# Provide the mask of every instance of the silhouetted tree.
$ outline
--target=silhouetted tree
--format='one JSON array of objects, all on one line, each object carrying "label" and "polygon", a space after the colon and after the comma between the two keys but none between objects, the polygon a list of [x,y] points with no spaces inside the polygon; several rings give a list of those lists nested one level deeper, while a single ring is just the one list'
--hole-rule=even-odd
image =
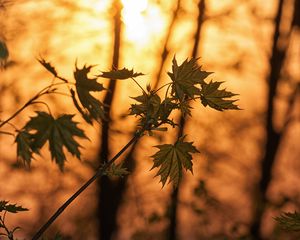
[{"label": "silhouetted tree", "polygon": [[[277,96],[279,82],[282,81],[281,74],[286,56],[288,47],[290,40],[291,32],[296,25],[299,24],[299,1],[295,0],[294,3],[294,10],[292,23],[290,28],[287,33],[281,31],[281,27],[283,20],[283,11],[287,4],[285,4],[284,0],[279,0],[277,13],[274,22],[275,27],[273,36],[272,51],[269,60],[270,72],[268,78],[268,86],[267,105],[265,126],[266,132],[266,139],[264,151],[264,155],[261,161],[261,176],[259,182],[255,200],[255,206],[252,225],[250,231],[253,238],[258,240],[262,239],[261,232],[262,220],[268,201],[267,195],[268,189],[272,180],[272,172],[283,137],[287,129],[287,126],[289,122],[289,114],[286,114],[286,118],[282,129],[278,130],[274,127],[274,113],[276,109],[275,100]],[[291,110],[294,104],[294,100],[296,96],[296,92],[293,92],[289,105],[289,111]],[[280,40],[282,44],[278,45]]]},{"label": "silhouetted tree", "polygon": [[[100,227],[101,229],[105,228],[105,230],[101,232],[101,239],[110,239],[112,235],[113,231],[117,231],[117,214],[123,200],[126,189],[127,179],[129,177],[125,176],[122,178],[112,180],[108,177],[104,177],[99,183],[100,185],[100,189],[99,210],[101,215],[100,219]],[[172,16],[164,42],[163,48],[157,74],[153,83],[155,89],[160,83],[162,70],[165,63],[169,54],[168,47],[175,22],[177,18],[180,7],[180,0],[178,0],[175,10],[172,12]],[[109,127],[107,122],[105,126],[103,123],[102,132],[102,140],[101,149],[100,155],[101,159],[107,159],[108,150],[109,150],[108,142],[109,136]],[[135,168],[135,161],[134,154],[137,148],[137,143],[135,143],[129,151],[124,161],[123,166],[128,169],[129,172],[133,172]],[[111,86],[110,84],[109,88],[111,92],[110,96],[107,95],[105,103],[111,106],[115,86],[113,85],[115,81],[110,81]],[[117,50],[115,45],[114,52],[119,51],[119,47]],[[117,67],[119,65],[114,62],[113,66]],[[120,36],[119,38],[119,46],[120,44]],[[117,61],[115,57],[113,61]],[[116,31],[114,35],[117,35]],[[104,206],[105,210],[102,210]],[[117,23],[115,19],[115,24]],[[104,130],[105,136],[103,133]],[[109,227],[106,226],[109,224]]]},{"label": "silhouetted tree", "polygon": [[[115,185],[114,181],[107,176],[103,176],[98,182],[99,191],[98,204],[98,217],[100,226],[100,230],[99,239],[110,239],[117,226],[116,220],[118,207],[120,205],[122,190],[122,186],[117,184]],[[121,14],[122,6],[120,0],[113,0],[114,16],[113,26],[114,32],[114,42],[112,64],[113,68],[118,68],[119,64],[119,60],[121,40],[121,28],[122,30]],[[103,121],[101,131],[101,140],[99,154],[98,153],[100,163],[108,162],[109,149],[110,129],[111,121]],[[116,80],[115,82],[112,78],[109,82],[108,88],[109,90],[104,99],[105,109],[109,119],[110,118],[111,108],[114,99],[116,84]]]}]

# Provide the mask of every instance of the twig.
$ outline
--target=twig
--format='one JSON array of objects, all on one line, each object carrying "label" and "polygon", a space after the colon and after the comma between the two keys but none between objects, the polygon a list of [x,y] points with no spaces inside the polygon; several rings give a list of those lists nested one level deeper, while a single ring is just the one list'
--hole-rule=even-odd
[{"label": "twig", "polygon": [[83,185],[64,203],[49,219],[40,229],[33,237],[32,240],[38,240],[42,235],[58,217],[82,192],[92,183],[99,177],[103,175],[105,172],[110,166],[113,163],[133,144],[140,138],[143,136],[144,129],[139,131],[137,131],[133,138],[109,161],[103,165],[99,167],[98,168],[95,174]]}]

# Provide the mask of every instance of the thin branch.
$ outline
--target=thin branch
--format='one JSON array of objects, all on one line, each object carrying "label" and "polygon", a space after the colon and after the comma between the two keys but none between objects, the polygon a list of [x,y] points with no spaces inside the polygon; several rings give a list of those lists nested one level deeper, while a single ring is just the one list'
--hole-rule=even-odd
[{"label": "thin branch", "polygon": [[42,104],[46,106],[50,115],[52,115],[51,112],[50,108],[48,104],[42,101],[34,101],[30,104]]},{"label": "thin branch", "polygon": [[163,85],[156,90],[155,91],[154,93],[156,93],[166,86],[169,85],[173,84],[171,83],[173,82],[168,82],[170,83],[167,83]]},{"label": "thin branch", "polygon": [[16,136],[12,133],[4,131],[0,131],[0,134],[10,135],[14,137]]},{"label": "thin branch", "polygon": [[38,94],[36,95],[32,98],[19,109],[12,115],[7,119],[5,121],[1,122],[0,127],[0,128],[2,127],[17,116],[19,114],[27,107],[35,100],[40,96]]},{"label": "thin branch", "polygon": [[62,213],[83,191],[99,177],[103,175],[105,172],[111,165],[113,163],[133,144],[140,138],[143,136],[144,129],[141,130],[136,132],[136,133],[132,139],[110,160],[103,165],[99,166],[95,174],[70,197],[48,220],[33,237],[32,240],[38,240],[42,235],[50,226]]},{"label": "thin branch", "polygon": [[[52,91],[51,87],[61,85],[67,84],[64,82],[62,83],[57,83],[49,85],[45,87],[41,90],[33,97],[29,100],[19,109],[12,115],[9,118],[4,121],[0,123],[0,128],[7,124],[8,123],[24,110],[26,108],[34,102],[35,102],[35,100],[44,95],[54,93],[56,92]],[[66,83],[69,84],[73,84],[71,83]]]},{"label": "thin branch", "polygon": [[134,81],[143,92],[143,93],[147,94],[141,85],[132,77],[131,79]]}]

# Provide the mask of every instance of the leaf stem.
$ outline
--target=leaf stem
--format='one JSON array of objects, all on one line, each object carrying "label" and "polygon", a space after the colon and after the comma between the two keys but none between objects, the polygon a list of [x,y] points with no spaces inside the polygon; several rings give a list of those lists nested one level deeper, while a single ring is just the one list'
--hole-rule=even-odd
[{"label": "leaf stem", "polygon": [[51,93],[55,93],[54,91],[50,91],[53,86],[68,84],[72,84],[74,83],[59,82],[61,83],[56,83],[49,85],[45,87],[41,90],[33,97],[29,100],[19,109],[12,115],[9,118],[4,121],[0,123],[0,128],[7,124],[8,123],[24,110],[27,107],[33,103],[37,99],[43,95],[49,94]]},{"label": "leaf stem", "polygon": [[156,93],[160,90],[166,86],[173,84],[171,83],[173,82],[168,82],[170,83],[167,83],[163,85],[156,90],[155,91],[154,93]]},{"label": "leaf stem", "polygon": [[[166,92],[165,93],[165,99],[167,99],[169,89],[170,89],[172,83],[169,83],[169,87],[168,85]],[[164,86],[166,86],[165,84]]]},{"label": "leaf stem", "polygon": [[42,104],[46,106],[48,111],[50,115],[52,115],[51,112],[50,108],[48,104],[42,101],[34,101],[30,103],[33,104]]},{"label": "leaf stem", "polygon": [[109,161],[103,165],[99,166],[95,174],[88,180],[59,208],[49,219],[40,229],[33,237],[32,240],[38,240],[42,235],[58,217],[82,192],[99,177],[103,175],[105,172],[110,166],[113,163],[133,144],[140,139],[143,135],[144,129],[137,131],[134,136],[117,154]]},{"label": "leaf stem", "polygon": [[19,109],[10,117],[4,121],[2,123],[1,121],[0,128],[6,124],[14,118],[27,107],[35,100],[41,95],[38,94],[36,95],[32,98]]},{"label": "leaf stem", "polygon": [[12,133],[4,131],[0,131],[0,135],[1,134],[9,135],[14,137],[16,136]]},{"label": "leaf stem", "polygon": [[0,222],[6,232],[7,233],[2,235],[6,236],[9,240],[14,240],[13,236],[5,224],[5,220],[6,212],[5,210],[3,217],[3,219],[0,218]]},{"label": "leaf stem", "polygon": [[143,92],[143,93],[147,94],[145,90],[143,88],[132,76],[131,78],[138,86]]}]

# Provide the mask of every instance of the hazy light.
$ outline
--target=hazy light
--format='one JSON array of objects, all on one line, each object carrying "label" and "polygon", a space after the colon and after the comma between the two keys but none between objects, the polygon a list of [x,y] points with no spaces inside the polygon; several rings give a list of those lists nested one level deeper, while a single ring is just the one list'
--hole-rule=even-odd
[{"label": "hazy light", "polygon": [[123,8],[122,15],[122,19],[125,25],[125,36],[128,40],[142,45],[147,44],[153,34],[161,32],[163,24],[163,21],[160,10],[157,6],[148,4],[148,0],[122,0]]}]

